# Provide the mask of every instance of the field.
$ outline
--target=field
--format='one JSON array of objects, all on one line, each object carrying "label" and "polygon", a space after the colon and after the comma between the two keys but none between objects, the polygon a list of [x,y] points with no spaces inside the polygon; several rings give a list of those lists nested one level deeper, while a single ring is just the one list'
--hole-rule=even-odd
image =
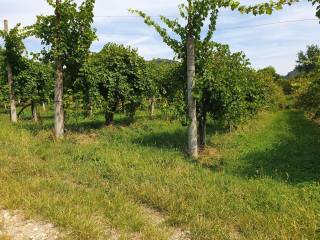
[{"label": "field", "polygon": [[103,127],[103,116],[95,120],[68,118],[67,125],[68,132],[64,140],[54,141],[52,130],[53,123],[51,115],[42,113],[42,124],[34,124],[27,119],[16,125],[11,125],[7,115],[0,115],[0,207],[23,210],[28,217],[39,218],[52,222],[62,230],[66,239],[106,239],[117,236],[123,239],[168,239],[176,231],[189,234],[192,239],[320,239],[320,126],[306,118],[301,111],[281,111],[274,113],[263,113],[244,126],[233,132],[224,131],[211,122],[209,126],[208,148],[197,161],[191,160],[185,153],[186,130],[176,121],[165,120],[158,117],[151,121],[143,112],[138,115],[135,123],[127,126],[125,117],[117,114],[114,126]]}]

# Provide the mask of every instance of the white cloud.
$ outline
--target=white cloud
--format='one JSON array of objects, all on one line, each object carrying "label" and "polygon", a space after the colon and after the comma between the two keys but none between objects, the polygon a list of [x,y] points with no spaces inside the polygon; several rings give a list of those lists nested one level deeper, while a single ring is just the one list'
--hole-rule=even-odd
[{"label": "white cloud", "polygon": [[144,36],[140,37],[131,41],[128,41],[127,44],[128,45],[134,46],[140,44],[141,44],[148,41],[149,39],[150,41],[150,37],[148,36]]}]

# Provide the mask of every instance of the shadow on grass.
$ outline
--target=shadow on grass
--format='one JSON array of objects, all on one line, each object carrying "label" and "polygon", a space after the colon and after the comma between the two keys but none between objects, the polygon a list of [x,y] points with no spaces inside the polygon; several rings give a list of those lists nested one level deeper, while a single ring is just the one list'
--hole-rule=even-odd
[{"label": "shadow on grass", "polygon": [[83,120],[76,123],[72,123],[66,124],[66,130],[67,132],[80,133],[86,133],[91,131],[92,130],[97,130],[103,128],[105,125],[104,121],[98,120]]},{"label": "shadow on grass", "polygon": [[[106,127],[104,119],[102,114],[98,114],[95,119],[93,118],[86,118],[83,116],[76,116],[68,115],[66,119],[65,128],[66,133],[70,132],[73,133],[87,133],[93,130],[97,130]],[[45,115],[41,115],[39,122],[37,123],[32,122],[31,116],[27,116],[23,115],[21,118],[20,126],[25,129],[36,135],[41,131],[45,130],[47,131],[52,130],[53,132],[54,126],[54,117],[52,113],[50,113]],[[113,125],[118,126],[128,126],[135,122],[130,120],[128,117],[118,114],[115,119]]]},{"label": "shadow on grass", "polygon": [[[103,121],[95,120],[84,120],[76,123],[67,123],[65,127],[65,130],[67,134],[68,132],[75,133],[86,133],[91,131],[92,130],[96,130],[101,128],[105,126]],[[40,121],[37,123],[33,123],[30,119],[29,121],[25,121],[19,125],[21,126],[21,127],[29,131],[33,134],[36,135],[41,131],[53,131],[54,129],[54,123],[51,119],[47,121]]]},{"label": "shadow on grass", "polygon": [[[187,142],[188,138],[187,127],[183,127],[173,131],[169,131],[166,129],[157,129],[157,131],[148,133],[135,139],[134,139],[133,143],[138,144],[145,146],[158,148],[173,149],[181,151],[183,153],[187,153]],[[217,134],[221,134],[225,133],[228,129],[223,128],[221,124],[211,122],[207,124],[207,135]]]},{"label": "shadow on grass", "polygon": [[294,184],[306,182],[320,182],[320,126],[306,118],[302,112],[286,112],[287,116],[285,120],[289,127],[288,131],[291,133],[284,138],[280,138],[278,143],[271,148],[263,151],[254,152],[246,155],[240,160],[244,162],[246,167],[242,169],[235,170],[237,175],[241,175],[247,177],[263,177],[268,176],[274,179]]},{"label": "shadow on grass", "polygon": [[24,129],[28,130],[30,132],[34,135],[36,135],[41,131],[48,131],[53,129],[54,127],[53,121],[49,121],[49,117],[40,117],[38,122],[36,123],[32,122],[32,121],[31,117],[24,116],[19,119],[19,126]]},{"label": "shadow on grass", "polygon": [[135,139],[133,141],[134,144],[138,144],[143,146],[159,148],[172,149],[178,150],[182,152],[185,152],[187,148],[187,131],[183,129],[168,132],[164,128],[163,131],[151,132],[153,133],[146,134]]}]

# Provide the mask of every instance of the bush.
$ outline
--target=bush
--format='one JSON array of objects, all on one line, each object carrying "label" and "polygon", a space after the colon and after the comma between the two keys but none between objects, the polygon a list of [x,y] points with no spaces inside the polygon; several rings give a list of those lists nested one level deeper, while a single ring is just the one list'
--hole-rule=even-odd
[{"label": "bush", "polygon": [[310,76],[309,81],[306,81],[299,90],[297,96],[298,96],[297,101],[297,106],[308,112],[312,114],[314,118],[319,118],[320,116],[320,78],[319,74],[315,74],[312,76]]},{"label": "bush", "polygon": [[144,59],[138,55],[136,50],[122,45],[118,45],[113,43],[109,43],[98,53],[92,55],[82,69],[80,75],[77,85],[81,87],[88,103],[89,106],[94,102],[96,106],[103,107],[105,112],[106,124],[110,124],[113,120],[114,113],[121,107],[126,113],[132,119],[138,107],[142,104],[147,88],[147,83],[145,76],[146,67]]},{"label": "bush", "polygon": [[255,71],[251,68],[250,63],[244,54],[241,52],[232,53],[227,45],[216,45],[211,49],[211,53],[206,58],[202,74],[198,75],[196,96],[199,103],[198,105],[200,115],[208,113],[215,119],[223,122],[228,127],[235,127],[260,111],[267,108],[276,108],[285,106],[285,98],[281,87],[275,83],[273,71]]}]

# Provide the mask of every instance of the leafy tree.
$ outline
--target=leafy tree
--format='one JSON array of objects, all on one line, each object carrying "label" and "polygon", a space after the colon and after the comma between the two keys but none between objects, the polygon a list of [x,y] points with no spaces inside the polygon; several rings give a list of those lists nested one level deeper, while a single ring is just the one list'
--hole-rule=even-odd
[{"label": "leafy tree", "polygon": [[[161,15],[161,19],[174,34],[174,36],[170,36],[167,30],[159,25],[143,12],[136,10],[129,10],[143,17],[146,24],[153,27],[161,36],[164,42],[174,50],[178,58],[182,60],[186,66],[187,78],[187,91],[188,113],[190,121],[188,133],[188,150],[190,155],[195,158],[198,156],[197,129],[197,119],[196,102],[193,95],[193,91],[195,86],[195,76],[197,68],[197,61],[199,64],[199,56],[206,51],[215,30],[218,13],[220,8],[229,8],[240,11],[242,13],[252,13],[253,15],[264,14],[271,14],[274,9],[280,10],[284,4],[291,4],[297,0],[281,0],[277,2],[270,1],[269,3],[263,3],[252,6],[245,6],[240,4],[240,2],[232,0],[188,0],[186,4],[181,4],[179,7],[180,15],[186,24],[183,26],[177,19],[171,20]],[[204,23],[207,18],[210,20],[206,36],[203,40],[201,37],[204,27]]]},{"label": "leafy tree", "polygon": [[5,45],[4,57],[6,64],[6,70],[8,85],[8,89],[10,104],[10,110],[11,122],[15,123],[18,121],[17,116],[16,103],[16,99],[13,86],[14,81],[14,77],[23,63],[23,54],[25,51],[25,47],[23,43],[23,39],[28,36],[28,32],[24,29],[20,29],[20,24],[17,25],[9,31],[8,28],[8,23],[5,19],[5,30],[0,32],[0,37],[4,37]]},{"label": "leafy tree", "polygon": [[154,116],[155,105],[156,103],[156,99],[159,99],[160,95],[161,88],[161,84],[160,80],[165,74],[165,67],[163,63],[155,61],[150,61],[146,63],[146,77],[149,83],[148,86],[148,90],[146,94],[149,102],[148,103],[148,110],[151,118],[152,117]]},{"label": "leafy tree", "polygon": [[245,96],[244,87],[247,79],[249,62],[242,53],[238,53],[232,54],[227,46],[223,45],[212,45],[211,48],[203,57],[204,64],[202,68],[201,67],[202,72],[198,72],[197,77],[195,96],[196,96],[198,103],[197,109],[199,124],[199,146],[204,149],[205,145],[205,139],[207,115],[209,113],[217,120],[221,120],[227,122],[230,126],[235,124],[235,122],[240,121],[245,113]]},{"label": "leafy tree", "polygon": [[[175,61],[163,59],[154,59],[147,62],[146,76],[148,83],[146,94],[149,101],[149,112],[152,117],[156,100],[159,105],[161,109],[165,111],[168,110],[169,105],[178,105],[177,92],[183,88],[183,76],[181,70],[181,64]],[[172,108],[169,110],[172,112]]]},{"label": "leafy tree", "polygon": [[290,93],[292,97],[295,101],[296,107],[300,108],[312,114],[314,118],[318,118],[320,115],[320,94],[319,96],[320,83],[319,78],[320,80],[320,48],[316,45],[307,46],[307,50],[305,53],[301,51],[299,52],[297,61],[298,65],[295,69],[300,72],[296,76],[289,79],[290,85]]},{"label": "leafy tree", "polygon": [[298,57],[296,69],[301,73],[310,73],[319,70],[320,64],[320,48],[316,45],[309,45],[311,46],[307,46],[307,50],[304,54],[303,50],[298,53]]},{"label": "leafy tree", "polygon": [[257,83],[256,88],[260,94],[258,95],[260,100],[260,107],[266,107],[270,110],[275,110],[287,108],[289,107],[287,96],[285,94],[288,89],[290,84],[288,80],[282,77],[277,73],[273,67],[268,67],[263,69],[258,70],[254,76],[253,81]]},{"label": "leafy tree", "polygon": [[95,0],[86,0],[78,7],[74,0],[56,0],[55,2],[52,0],[47,0],[48,4],[55,9],[55,15],[43,16],[38,16],[36,24],[33,27],[35,35],[41,39],[43,44],[51,47],[48,52],[46,47],[43,52],[49,60],[55,61],[56,73],[55,98],[55,134],[57,138],[62,138],[64,134],[64,123],[63,100],[63,87],[64,79],[67,79],[66,85],[72,86],[78,75],[79,71],[89,54],[89,49],[92,43],[96,39],[95,31],[92,27],[93,19],[93,11]]},{"label": "leafy tree", "polygon": [[38,121],[37,106],[40,102],[41,103],[47,102],[50,97],[53,96],[54,83],[53,81],[54,77],[53,70],[50,64],[46,64],[35,59],[31,59],[24,58],[24,66],[15,78],[14,85],[16,95],[26,106],[31,106],[32,116],[34,121],[36,122]]},{"label": "leafy tree", "polygon": [[263,75],[265,75],[272,79],[272,81],[276,81],[275,82],[281,79],[281,76],[277,73],[275,68],[271,66],[267,67],[266,67],[262,69],[260,69],[257,71]]},{"label": "leafy tree", "polygon": [[308,77],[308,81],[303,81],[306,83],[301,87],[300,88],[298,94],[298,99],[297,103],[298,107],[300,107],[304,110],[312,114],[314,118],[319,118],[320,116],[320,76],[318,73]]},{"label": "leafy tree", "polygon": [[206,122],[209,115],[229,128],[233,128],[255,114],[262,109],[272,105],[276,105],[278,99],[274,99],[274,95],[278,91],[282,92],[281,88],[276,84],[271,71],[268,79],[265,72],[272,70],[267,68],[264,71],[256,72],[252,69],[249,61],[242,52],[232,53],[227,45],[211,43],[210,49],[208,48],[207,52],[201,56],[200,60],[203,61],[202,67],[196,76],[196,86],[194,94],[198,103],[197,108],[197,115],[199,122],[199,148],[204,149],[206,142]]},{"label": "leafy tree", "polygon": [[103,107],[105,111],[105,115],[106,125],[112,124],[113,120],[114,114],[121,106],[126,112],[131,121],[137,109],[142,103],[146,95],[145,95],[148,83],[145,76],[145,62],[143,58],[139,56],[136,50],[120,45],[109,43],[98,53],[91,56],[87,62],[82,68],[78,84],[81,85],[85,92],[86,99],[91,101],[96,100],[100,103],[100,98],[98,94],[104,99]]},{"label": "leafy tree", "polygon": [[87,59],[85,63],[81,69],[80,68],[79,76],[74,85],[75,92],[76,92],[82,96],[81,98],[83,102],[84,108],[86,112],[86,117],[92,117],[95,110],[100,110],[103,105],[103,98],[101,97],[97,83],[103,78],[104,70],[102,66],[104,64],[98,60],[98,54],[92,53]]}]

